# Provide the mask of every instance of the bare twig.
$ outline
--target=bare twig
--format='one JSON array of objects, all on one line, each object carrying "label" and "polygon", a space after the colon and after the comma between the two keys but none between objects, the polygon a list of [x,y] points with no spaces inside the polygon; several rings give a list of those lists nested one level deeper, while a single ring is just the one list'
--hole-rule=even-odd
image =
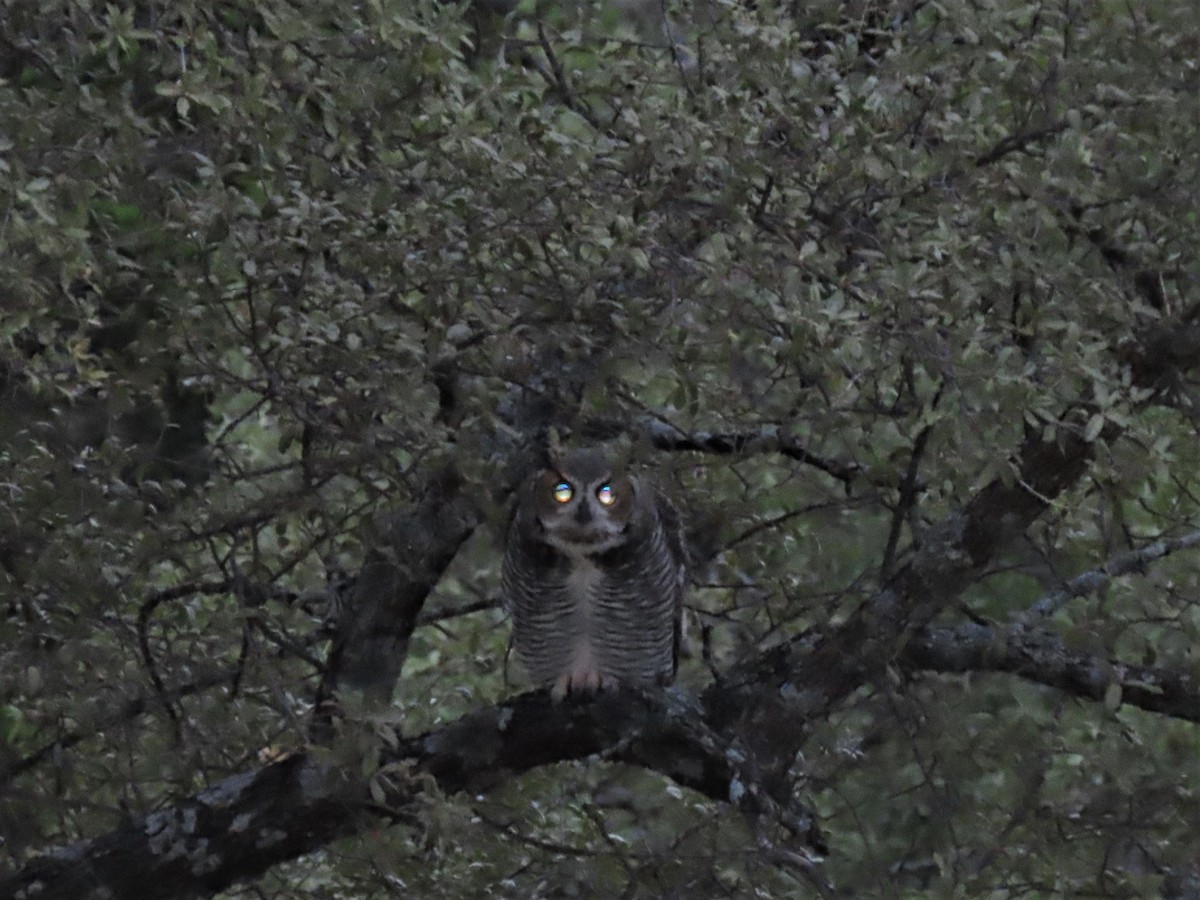
[{"label": "bare twig", "polygon": [[549,66],[549,72],[538,66],[538,71],[551,83],[563,104],[580,116],[596,130],[601,132],[605,130],[600,122],[584,102],[576,97],[569,84],[562,66],[546,34],[544,24],[539,20],[537,24],[538,41]]},{"label": "bare twig", "polygon": [[195,594],[218,594],[229,590],[231,583],[227,580],[213,582],[189,583],[158,591],[146,598],[140,606],[136,623],[136,630],[139,648],[147,674],[173,727],[177,741],[182,739],[180,721],[157,665],[149,640],[149,623],[154,612],[165,603]]},{"label": "bare twig", "polygon": [[821,471],[849,486],[853,479],[864,474],[864,468],[854,463],[846,463],[821,456],[810,451],[797,440],[781,434],[778,426],[761,429],[757,432],[686,431],[661,418],[645,419],[637,427],[657,449],[698,451],[724,455],[775,452]]},{"label": "bare twig", "polygon": [[1031,128],[1006,136],[999,141],[990,149],[977,157],[974,162],[976,167],[981,168],[993,163],[1012,153],[1024,151],[1031,145],[1062,132],[1067,128],[1066,120],[1058,120],[1046,126]]},{"label": "bare twig", "polygon": [[893,512],[892,519],[880,569],[880,584],[886,584],[893,571],[896,552],[903,525],[914,508],[919,494],[919,469],[932,429],[931,425],[921,430],[914,443],[905,475],[899,487],[899,496]]},{"label": "bare twig", "polygon": [[224,667],[206,672],[186,683],[162,690],[156,689],[153,694],[142,694],[124,701],[119,707],[107,715],[99,717],[96,723],[87,729],[77,729],[65,732],[33,752],[10,764],[0,771],[0,787],[7,785],[16,777],[34,768],[62,751],[70,749],[87,739],[103,732],[107,729],[138,717],[149,711],[156,701],[168,709],[167,702],[181,699],[220,685],[229,680],[233,673],[232,667]]},{"label": "bare twig", "polygon": [[1091,593],[1106,585],[1114,578],[1127,574],[1144,570],[1146,564],[1184,550],[1200,547],[1200,530],[1176,538],[1161,540],[1132,551],[1112,557],[1100,567],[1081,574],[1070,580],[1061,588],[1046,595],[1037,601],[1020,619],[1024,624],[1051,616],[1071,600]]}]

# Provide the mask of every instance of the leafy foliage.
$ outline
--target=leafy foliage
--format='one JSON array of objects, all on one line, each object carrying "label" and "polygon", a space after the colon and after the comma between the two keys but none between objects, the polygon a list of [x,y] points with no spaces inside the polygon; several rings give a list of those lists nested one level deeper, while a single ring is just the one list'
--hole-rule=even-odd
[{"label": "leafy foliage", "polygon": [[[1196,531],[1200,464],[1188,369],[1197,364],[1200,88],[1194,9],[1184,0],[812,0],[803,4],[533,4],[184,2],[117,5],[6,0],[0,6],[0,467],[0,852],[14,871],[45,848],[103,832],[229,775],[311,744],[310,719],[349,582],[382,541],[393,510],[417,506],[449,470],[479,519],[423,607],[387,719],[413,735],[505,698],[506,629],[494,599],[511,461],[497,443],[514,391],[582,373],[582,399],[561,432],[630,436],[634,453],[682,502],[711,554],[690,597],[693,652],[679,686],[695,695],[766,649],[841,625],[895,579],[990,484],[1020,484],[1022,447],[1086,446],[1087,469],[979,571],[954,604],[911,627],[992,626],[999,646],[956,675],[925,672],[893,646],[884,677],[866,679],[809,732],[792,772],[829,841],[828,879],[854,894],[1133,895],[1173,889],[1194,861],[1196,717],[1138,710],[1121,692],[1126,664],[1194,679],[1199,570],[1188,547],[1042,609],[1037,600],[1117,554]],[[650,770],[590,761],[539,768],[476,798],[426,789],[397,818],[271,870],[256,887],[276,896],[536,896],[803,895],[810,887],[759,845],[754,823]],[[1032,667],[997,675],[1006,626],[1042,627],[1102,673],[1103,698],[1079,698]]]}]

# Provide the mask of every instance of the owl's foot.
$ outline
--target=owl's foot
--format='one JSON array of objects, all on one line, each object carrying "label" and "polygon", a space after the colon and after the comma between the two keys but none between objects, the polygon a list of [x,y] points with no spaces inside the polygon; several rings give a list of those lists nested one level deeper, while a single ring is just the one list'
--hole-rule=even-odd
[{"label": "owl's foot", "polygon": [[556,681],[551,692],[553,700],[561,700],[569,694],[575,695],[592,694],[602,691],[615,690],[619,685],[618,680],[614,677],[606,675],[596,669],[584,669],[580,670],[569,670],[561,674]]}]

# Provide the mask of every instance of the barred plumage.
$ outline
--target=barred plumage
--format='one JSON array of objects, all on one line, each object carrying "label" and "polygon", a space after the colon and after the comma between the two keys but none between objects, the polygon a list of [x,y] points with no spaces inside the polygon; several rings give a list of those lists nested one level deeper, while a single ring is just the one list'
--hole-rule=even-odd
[{"label": "barred plumage", "polygon": [[561,456],[525,487],[509,530],[503,568],[503,594],[514,623],[513,644],[525,668],[539,684],[553,684],[556,696],[626,683],[645,684],[671,681],[676,670],[686,572],[686,554],[681,518],[672,503],[650,483],[613,471],[609,459],[598,450],[576,450]]}]

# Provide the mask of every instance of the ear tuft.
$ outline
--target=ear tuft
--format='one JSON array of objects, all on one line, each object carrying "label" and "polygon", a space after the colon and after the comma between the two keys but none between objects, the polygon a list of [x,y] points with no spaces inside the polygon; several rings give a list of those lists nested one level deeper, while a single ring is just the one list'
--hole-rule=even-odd
[{"label": "ear tuft", "polygon": [[551,466],[561,472],[565,464],[565,458],[567,454],[567,449],[563,445],[558,430],[552,427],[549,431],[548,436],[548,443],[546,454]]}]

